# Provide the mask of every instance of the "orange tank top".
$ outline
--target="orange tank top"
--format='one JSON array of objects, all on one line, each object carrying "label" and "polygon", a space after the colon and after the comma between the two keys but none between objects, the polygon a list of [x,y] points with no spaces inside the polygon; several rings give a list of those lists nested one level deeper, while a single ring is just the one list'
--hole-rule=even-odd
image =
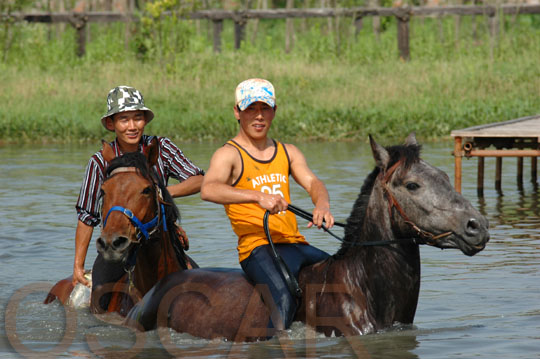
[{"label": "orange tank top", "polygon": [[[233,186],[237,188],[253,190],[282,195],[286,201],[290,204],[289,176],[290,172],[290,162],[284,144],[274,141],[275,152],[272,158],[267,161],[257,160],[238,144],[231,140],[227,144],[234,146],[240,154],[242,163],[242,171],[240,176]],[[245,203],[241,204],[232,204],[224,205],[225,211],[238,238],[238,250],[240,262],[247,258],[255,248],[269,243],[263,230],[263,217],[266,211],[256,203]],[[289,211],[269,216],[269,230],[274,243],[307,243],[303,235],[299,233],[295,215]]]}]

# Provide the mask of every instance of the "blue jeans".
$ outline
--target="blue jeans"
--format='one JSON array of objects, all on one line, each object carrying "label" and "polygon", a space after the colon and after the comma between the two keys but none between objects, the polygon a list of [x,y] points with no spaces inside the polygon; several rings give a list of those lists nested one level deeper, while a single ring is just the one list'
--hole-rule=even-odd
[{"label": "blue jeans", "polygon": [[[274,261],[270,245],[257,246],[248,257],[240,263],[242,268],[248,277],[256,284],[260,284],[267,285],[274,303],[266,303],[270,310],[271,314],[270,322],[267,328],[274,328],[280,330],[289,328],[294,318],[297,308],[297,304],[296,300],[290,292],[286,283],[279,269],[276,265]],[[304,244],[275,244],[276,250],[290,269],[291,273],[298,279],[299,272],[302,267],[316,263],[329,257],[329,254],[313,246]]]}]

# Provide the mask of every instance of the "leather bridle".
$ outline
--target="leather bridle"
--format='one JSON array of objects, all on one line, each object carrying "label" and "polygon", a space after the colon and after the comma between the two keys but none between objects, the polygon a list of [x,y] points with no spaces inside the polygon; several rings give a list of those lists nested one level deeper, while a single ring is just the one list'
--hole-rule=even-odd
[{"label": "leather bridle", "polygon": [[[152,234],[158,229],[160,224],[162,224],[165,232],[167,231],[164,206],[160,201],[162,197],[159,187],[152,182],[153,185],[156,189],[157,213],[155,217],[148,222],[144,223],[135,216],[131,210],[121,206],[112,206],[108,212],[103,222],[103,228],[105,228],[108,218],[112,211],[117,211],[123,213],[130,221],[136,229],[137,233],[136,235],[137,239],[136,244],[143,238],[147,241]],[[138,173],[139,171],[134,167],[119,167],[111,172],[107,179],[118,173],[125,172]]]},{"label": "leather bridle", "polygon": [[395,208],[406,224],[409,225],[416,234],[429,245],[436,245],[437,241],[452,234],[452,231],[437,234],[424,230],[412,221],[411,221],[394,196],[388,185],[392,176],[398,167],[402,164],[402,160],[400,160],[385,171],[379,173],[380,182],[384,193],[388,201],[388,207],[390,218],[392,218],[392,208]]}]

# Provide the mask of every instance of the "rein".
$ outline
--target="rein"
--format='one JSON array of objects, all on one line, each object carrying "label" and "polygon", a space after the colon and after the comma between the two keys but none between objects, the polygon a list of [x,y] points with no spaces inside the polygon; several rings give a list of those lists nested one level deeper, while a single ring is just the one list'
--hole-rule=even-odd
[{"label": "rein", "polygon": [[267,238],[270,245],[276,267],[279,269],[284,278],[287,285],[289,292],[294,296],[292,297],[301,298],[302,296],[302,291],[295,277],[291,272],[289,268],[276,250],[270,233],[269,226],[269,216],[270,212],[267,210],[264,215],[263,220],[263,227]]},{"label": "rein", "polygon": [[[331,231],[323,224],[322,229],[329,234],[341,242],[344,243],[355,246],[377,246],[393,244],[397,243],[401,243],[405,240],[386,240],[380,241],[358,242],[351,242],[344,239],[335,234]],[[312,214],[302,209],[291,204],[289,204],[287,209],[296,215],[306,220],[312,221]],[[335,222],[334,225],[341,227],[345,227],[346,225],[339,222]]]},{"label": "rein", "polygon": [[[394,197],[388,185],[391,177],[402,162],[399,160],[385,172],[380,172],[379,175],[384,192],[388,200],[388,206],[390,218],[392,218],[392,208],[395,208],[406,224],[410,226],[425,243],[417,243],[418,244],[422,244],[435,245],[438,240],[452,234],[451,230],[437,235],[422,229],[409,219],[405,212]],[[386,245],[398,243],[403,243],[406,239],[378,241],[360,242],[352,242],[346,241],[332,232],[323,223],[322,229],[329,234],[340,241],[347,244],[357,246],[373,246]],[[298,207],[289,204],[287,209],[296,215],[308,221],[312,221],[312,214]],[[335,226],[345,227],[344,223],[335,222]],[[410,241],[416,243],[416,239],[411,237]]]}]

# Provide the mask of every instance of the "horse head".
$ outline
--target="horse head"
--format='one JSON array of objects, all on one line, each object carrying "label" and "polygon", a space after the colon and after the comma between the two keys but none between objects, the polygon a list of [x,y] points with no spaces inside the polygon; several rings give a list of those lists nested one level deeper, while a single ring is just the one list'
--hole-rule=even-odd
[{"label": "horse head", "polygon": [[137,152],[127,153],[120,157],[116,157],[113,149],[108,143],[103,142],[103,157],[109,164],[107,171],[107,176],[103,183],[101,190],[102,202],[102,228],[100,236],[97,240],[97,249],[107,261],[126,261],[133,247],[137,245],[142,241],[148,240],[150,235],[161,225],[165,223],[164,209],[160,202],[160,191],[157,182],[151,172],[151,168],[156,164],[158,157],[158,145],[156,139],[145,149],[144,154]]},{"label": "horse head", "polygon": [[470,202],[454,189],[446,173],[432,166],[420,158],[420,147],[413,133],[407,139],[404,146],[382,147],[370,136],[371,149],[378,169],[377,177],[374,188],[378,188],[379,193],[378,200],[386,203],[384,211],[388,212],[387,217],[395,237],[400,238],[414,238],[419,243],[423,243],[441,248],[458,248],[465,254],[471,256],[484,249],[489,239],[488,220],[472,206]]}]

